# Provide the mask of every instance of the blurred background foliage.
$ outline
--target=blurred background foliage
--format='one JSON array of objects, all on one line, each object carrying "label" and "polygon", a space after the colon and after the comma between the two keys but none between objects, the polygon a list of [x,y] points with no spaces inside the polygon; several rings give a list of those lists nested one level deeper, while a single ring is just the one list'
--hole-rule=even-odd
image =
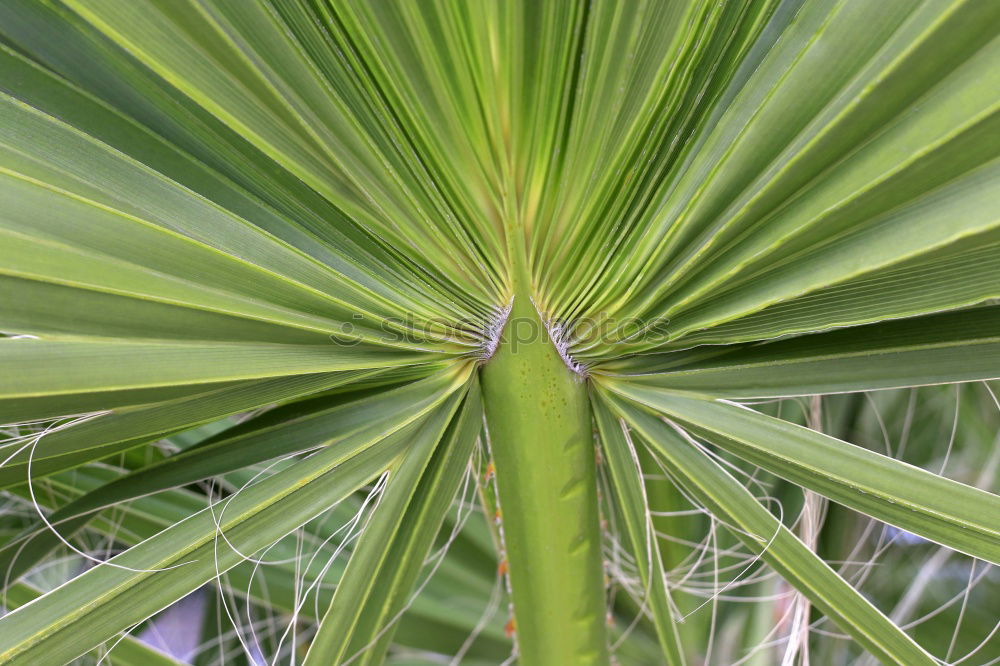
[{"label": "blurred background foliage", "polygon": [[[108,653],[111,643],[74,663],[149,663],[148,644],[196,666],[251,663],[246,654],[257,655],[260,663],[288,662],[292,633],[312,630],[317,608],[325,608],[373,504],[370,486],[261,554],[262,563],[248,561],[137,627]],[[815,532],[818,553],[933,653],[950,655],[949,662],[982,666],[1000,661],[1000,640],[995,633],[1000,615],[1000,576],[996,568],[829,502],[807,504],[803,490],[726,454],[719,453],[782,521],[802,534],[807,525]],[[650,458],[645,481],[659,541],[683,622],[681,637],[691,663],[768,665],[779,663],[794,613],[793,590],[746,551],[734,537],[669,484]],[[806,426],[819,417],[823,432],[994,493],[1000,480],[1000,381],[754,402],[755,409]],[[481,453],[439,536],[434,555],[425,565],[422,586],[400,621],[388,664],[499,664],[510,656],[512,645],[505,629],[510,604],[498,570],[492,520],[485,516],[478,495],[490,488]],[[10,609],[74,577],[93,564],[73,549],[103,560],[208,504],[238,490],[257,475],[274,473],[275,465],[261,466],[111,507],[46,560],[6,593],[3,604]],[[249,414],[219,420],[101,462],[36,481],[34,489],[39,506],[52,510],[106,481],[239,426]],[[654,630],[622,588],[637,585],[634,565],[619,544],[612,508],[604,507],[605,542],[617,658],[621,664],[656,664],[660,658]],[[813,664],[867,664],[857,646],[820,615],[812,613],[809,652]],[[29,530],[44,529],[26,486],[3,492],[0,542]],[[315,584],[317,594],[302,602],[307,587]]]}]

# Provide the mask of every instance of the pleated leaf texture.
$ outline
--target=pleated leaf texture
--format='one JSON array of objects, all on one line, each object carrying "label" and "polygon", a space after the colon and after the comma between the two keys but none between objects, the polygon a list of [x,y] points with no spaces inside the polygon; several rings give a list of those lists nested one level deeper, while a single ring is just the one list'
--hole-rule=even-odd
[{"label": "pleated leaf texture", "polygon": [[[1000,497],[985,483],[849,442],[851,432],[822,426],[822,408],[839,394],[1000,379],[1000,2],[989,0],[549,0],[6,0],[0,6],[0,340],[0,481],[8,506],[26,507],[23,524],[1,532],[0,663],[39,666],[100,657],[113,664],[188,663],[137,638],[159,611],[207,586],[225,586],[211,629],[239,643],[228,663],[370,664],[491,663],[512,659],[527,666],[700,663],[716,629],[683,620],[694,613],[650,509],[665,493],[711,517],[728,549],[776,576],[809,623],[850,639],[843,655],[911,666],[955,659],[921,637],[818,552],[816,542],[754,487],[754,474],[894,527],[899,533],[986,564],[1000,564]],[[38,573],[66,556],[85,563],[45,590]],[[815,405],[812,419],[769,408],[786,398]],[[809,663],[785,624],[786,663]],[[262,616],[283,619],[288,628],[260,638]],[[116,545],[97,555],[83,544],[98,537]]]}]

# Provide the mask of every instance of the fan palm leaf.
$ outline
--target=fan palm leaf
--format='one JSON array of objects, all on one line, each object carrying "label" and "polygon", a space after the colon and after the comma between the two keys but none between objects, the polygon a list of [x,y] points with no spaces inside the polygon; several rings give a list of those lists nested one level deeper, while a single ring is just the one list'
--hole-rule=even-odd
[{"label": "fan palm leaf", "polygon": [[[497,626],[448,613],[419,579],[447,524],[465,557],[443,568],[451,586],[479,589],[483,550],[495,547],[512,606],[508,630],[521,664],[607,664],[612,658],[682,665],[694,653],[650,509],[673,492],[691,498],[798,592],[808,625],[809,603],[884,664],[936,664],[938,655],[826,563],[813,542],[781,521],[733,472],[746,462],[819,496],[986,563],[1000,564],[1000,496],[846,441],[849,437],[733,402],[1000,379],[1000,3],[979,0],[583,2],[370,2],[366,0],[9,0],[0,6],[0,422],[10,423],[0,453],[0,488],[37,510],[28,527],[0,543],[10,613],[0,619],[0,662],[15,664],[67,664],[215,579],[240,580],[244,600],[292,614],[290,658],[308,664],[381,663],[394,644],[428,645],[420,625],[504,642]],[[126,549],[42,596],[21,578],[84,531],[106,535]],[[288,535],[340,544],[314,521],[340,503],[363,525],[318,572],[296,551],[265,574],[274,597],[252,588],[263,554],[288,550]],[[623,602],[608,606],[607,539],[633,563],[638,633],[610,638]],[[450,510],[476,487],[487,524],[467,528]],[[192,506],[193,483],[218,478],[232,492]],[[112,654],[126,663],[161,660],[129,637]],[[309,617],[316,633],[296,638],[295,620]],[[661,465],[670,485],[643,478]],[[165,438],[178,446],[167,456],[154,445]],[[124,510],[125,530],[107,517]]]}]

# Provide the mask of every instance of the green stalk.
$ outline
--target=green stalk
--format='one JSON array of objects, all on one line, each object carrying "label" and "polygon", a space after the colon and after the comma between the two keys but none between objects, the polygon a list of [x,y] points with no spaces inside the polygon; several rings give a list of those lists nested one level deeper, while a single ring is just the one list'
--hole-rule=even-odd
[{"label": "green stalk", "polygon": [[498,490],[502,529],[512,591],[516,637],[522,666],[582,666],[608,663],[601,543],[597,501],[596,468],[587,384],[567,367],[554,346],[531,300],[526,270],[515,270],[514,302],[496,352],[481,373]]}]

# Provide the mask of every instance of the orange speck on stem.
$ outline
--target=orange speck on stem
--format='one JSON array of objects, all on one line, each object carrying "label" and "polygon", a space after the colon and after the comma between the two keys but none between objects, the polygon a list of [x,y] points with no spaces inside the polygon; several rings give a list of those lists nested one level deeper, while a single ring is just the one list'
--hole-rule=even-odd
[{"label": "orange speck on stem", "polygon": [[514,636],[516,629],[515,621],[512,616],[505,625],[504,630],[507,638],[511,638]]}]

